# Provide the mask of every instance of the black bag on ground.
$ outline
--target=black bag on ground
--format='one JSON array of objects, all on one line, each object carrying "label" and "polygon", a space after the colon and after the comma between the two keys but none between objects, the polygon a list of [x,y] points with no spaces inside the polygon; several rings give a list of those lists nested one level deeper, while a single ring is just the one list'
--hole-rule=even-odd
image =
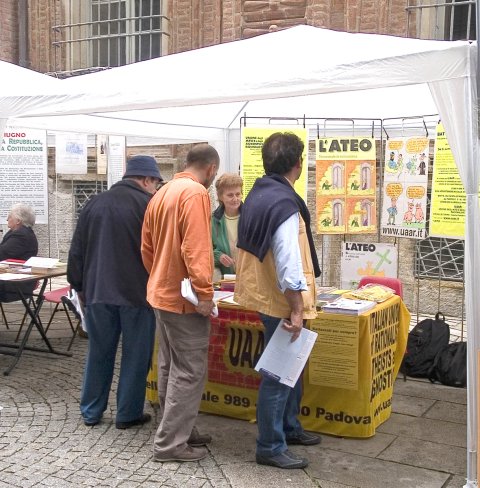
[{"label": "black bag on ground", "polygon": [[435,315],[435,319],[425,319],[421,321],[410,331],[408,335],[406,351],[402,363],[400,370],[404,375],[428,378],[435,359],[436,355],[449,344],[450,330],[449,326],[445,321],[444,315],[440,312]]},{"label": "black bag on ground", "polygon": [[432,366],[429,377],[432,382],[438,381],[447,386],[461,387],[465,387],[467,382],[467,342],[458,342],[456,343],[452,343],[443,348],[437,355]]}]

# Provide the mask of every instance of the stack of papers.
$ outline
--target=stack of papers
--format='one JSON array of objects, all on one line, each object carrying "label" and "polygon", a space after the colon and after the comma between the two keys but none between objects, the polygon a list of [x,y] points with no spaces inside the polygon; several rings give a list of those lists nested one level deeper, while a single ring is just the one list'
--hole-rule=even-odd
[{"label": "stack of papers", "polygon": [[375,301],[363,300],[358,300],[346,298],[342,297],[333,302],[327,304],[322,307],[322,310],[327,313],[333,313],[353,315],[359,315],[375,307],[376,303]]}]

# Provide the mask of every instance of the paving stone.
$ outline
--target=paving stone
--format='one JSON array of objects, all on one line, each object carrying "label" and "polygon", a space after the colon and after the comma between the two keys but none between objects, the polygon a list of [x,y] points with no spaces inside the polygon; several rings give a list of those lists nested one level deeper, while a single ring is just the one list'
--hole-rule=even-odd
[{"label": "paving stone", "polygon": [[449,422],[453,422],[462,424],[466,425],[467,419],[467,406],[463,404],[460,404],[442,401],[437,401],[428,411],[424,416],[427,418],[436,419]]},{"label": "paving stone", "polygon": [[330,481],[357,488],[442,488],[445,482],[450,476],[446,473],[441,473],[426,469],[416,468],[410,465],[393,462],[387,462],[377,459],[371,458],[329,450],[325,450],[321,458],[317,459],[315,463],[311,463],[306,469],[311,478],[315,478],[321,486],[324,481]]},{"label": "paving stone", "polygon": [[466,463],[467,457],[465,448],[458,447],[415,439],[399,437],[377,458],[413,466],[417,466],[423,468],[428,468],[447,473],[459,475],[466,475]]},{"label": "paving stone", "polygon": [[394,392],[400,394],[415,397],[432,399],[437,400],[441,400],[453,403],[458,403],[467,404],[467,391],[463,388],[456,388],[438,384],[433,384],[427,379],[418,379],[408,378],[406,382],[402,380],[404,379],[398,378],[395,383],[394,388]]},{"label": "paving stone", "polygon": [[323,435],[321,444],[318,446],[312,446],[306,451],[307,457],[311,458],[315,453],[320,454],[322,449],[332,449],[371,457],[375,457],[383,451],[386,447],[392,443],[396,436],[385,433],[377,432],[374,437],[367,439],[346,438]]},{"label": "paving stone", "polygon": [[432,419],[420,418],[397,414],[393,414],[388,420],[378,428],[378,432],[386,433],[415,439],[431,441],[460,447],[466,447],[467,437],[466,426],[454,423]]},{"label": "paving stone", "polygon": [[418,417],[421,416],[431,408],[435,404],[436,400],[434,399],[428,399],[411,396],[403,395],[396,392],[393,398],[392,405],[392,412],[397,413],[416,416]]}]

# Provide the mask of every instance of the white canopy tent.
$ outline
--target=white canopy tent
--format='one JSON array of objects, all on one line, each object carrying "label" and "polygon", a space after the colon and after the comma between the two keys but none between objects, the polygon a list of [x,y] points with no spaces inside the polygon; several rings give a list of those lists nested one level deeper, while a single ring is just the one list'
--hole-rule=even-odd
[{"label": "white canopy tent", "polygon": [[48,87],[42,97],[18,96],[18,92],[0,89],[0,121],[34,127],[91,132],[154,135],[167,143],[206,140],[216,145],[225,159],[231,158],[231,132],[239,128],[239,117],[245,113],[249,116],[336,117],[386,118],[438,113],[442,119],[467,195],[465,272],[468,337],[468,445],[467,487],[476,486],[477,420],[476,382],[477,378],[476,355],[480,347],[480,335],[476,324],[480,324],[480,286],[474,277],[480,270],[480,236],[478,135],[476,69],[477,43],[429,41],[373,35],[337,32],[306,26],[300,26],[257,37],[168,56],[65,80]]}]

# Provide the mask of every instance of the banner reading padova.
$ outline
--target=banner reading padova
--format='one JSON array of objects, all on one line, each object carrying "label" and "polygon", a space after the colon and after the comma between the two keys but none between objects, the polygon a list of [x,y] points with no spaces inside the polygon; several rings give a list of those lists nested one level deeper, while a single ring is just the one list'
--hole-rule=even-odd
[{"label": "banner reading padova", "polygon": [[364,233],[373,233],[376,229],[376,176],[375,163],[376,159],[375,142],[374,138],[357,138],[346,136],[332,138],[324,138],[316,140],[316,192],[317,214],[317,232],[325,234]]},{"label": "banner reading padova", "polygon": [[263,166],[261,151],[264,142],[267,137],[276,132],[290,132],[295,134],[304,142],[304,150],[302,155],[303,161],[303,169],[300,177],[296,182],[294,186],[297,193],[306,201],[307,197],[308,157],[308,133],[307,129],[295,127],[270,127],[266,128],[250,127],[244,127],[241,131],[241,175],[243,179],[243,193],[244,199],[249,192],[257,178],[261,177],[265,174]]},{"label": "banner reading padova", "polygon": [[24,203],[29,205],[34,209],[37,224],[48,224],[48,193],[47,170],[47,140],[46,131],[29,129],[10,128],[6,127],[4,131],[0,149],[0,219],[3,223],[8,215],[9,210],[15,203]]},{"label": "banner reading padova", "polygon": [[429,148],[429,138],[421,137],[415,137],[392,139],[387,140],[386,145],[384,172],[383,203],[381,217],[381,230],[383,236],[402,237],[422,239],[426,237],[426,218]]},{"label": "banner reading padova", "polygon": [[466,195],[442,124],[437,124],[437,135],[435,147],[430,212],[430,235],[434,236],[443,237],[464,239],[465,229]]}]

